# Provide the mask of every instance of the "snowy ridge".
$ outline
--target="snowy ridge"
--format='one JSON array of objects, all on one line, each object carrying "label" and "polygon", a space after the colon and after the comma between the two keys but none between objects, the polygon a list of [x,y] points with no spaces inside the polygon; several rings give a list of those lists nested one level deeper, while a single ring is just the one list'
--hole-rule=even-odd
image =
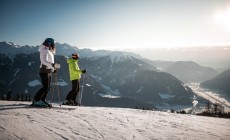
[{"label": "snowy ridge", "polygon": [[[57,42],[56,44],[57,50],[56,54],[58,55],[71,56],[72,53],[78,53],[80,58],[85,58],[98,59],[98,57],[104,57],[108,56],[112,62],[116,62],[123,61],[128,58],[132,56],[139,57],[141,57],[137,55],[132,53],[118,51],[100,50],[82,49],[77,48],[76,46],[72,46],[66,43],[62,44]],[[37,52],[38,49],[34,47],[30,46],[20,46],[13,44],[15,43],[4,42],[0,42],[0,47],[2,43],[2,46],[6,49],[10,48],[11,50],[7,50],[7,53],[5,54],[8,54],[8,52],[12,52],[13,47],[14,48],[20,48],[21,50],[17,49],[15,51],[14,49],[15,53],[19,53],[30,52]],[[28,52],[28,47],[30,50]],[[8,47],[8,48],[5,47],[9,46]]]},{"label": "snowy ridge", "polygon": [[32,108],[25,105],[30,103],[7,101],[0,101],[0,130],[1,139],[31,139],[35,140],[44,139],[54,140],[59,139],[68,139],[87,140],[91,139],[96,140],[139,140],[168,139],[172,140],[179,139],[198,140],[196,139],[207,140],[227,140],[230,136],[229,130],[230,119],[225,119],[197,116],[191,115],[175,114],[163,112],[132,109],[95,107],[77,107],[77,109],[72,111],[64,110],[46,109]]},{"label": "snowy ridge", "polygon": [[112,63],[122,62],[126,60],[126,59],[130,59],[131,57],[131,56],[121,52],[116,52],[118,53],[114,53],[110,54],[110,59]]},{"label": "snowy ridge", "polygon": [[27,54],[37,52],[38,48],[38,46],[27,46],[29,45],[23,46],[17,45],[11,42],[0,42],[0,50],[1,54],[5,54],[5,55],[13,57],[18,54],[22,53]]},{"label": "snowy ridge", "polygon": [[121,62],[125,61],[127,59],[131,58],[132,56],[140,58],[138,57],[141,57],[137,55],[132,53],[127,52],[115,51],[102,50],[98,50],[94,51],[89,49],[79,49],[78,52],[79,50],[80,57],[84,58],[97,59],[99,58],[97,57],[109,57],[109,58],[112,63]]},{"label": "snowy ridge", "polygon": [[8,45],[16,48],[19,48],[20,46],[12,42],[4,42]]}]

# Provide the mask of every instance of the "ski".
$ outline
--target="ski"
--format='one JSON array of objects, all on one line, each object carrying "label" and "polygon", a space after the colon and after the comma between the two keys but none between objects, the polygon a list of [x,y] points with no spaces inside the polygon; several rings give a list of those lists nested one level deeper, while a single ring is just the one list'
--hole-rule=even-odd
[{"label": "ski", "polygon": [[53,106],[49,108],[51,109],[64,110],[70,110],[68,111],[73,110],[77,109],[77,106],[72,106],[64,105],[60,105],[58,106]]},{"label": "ski", "polygon": [[28,105],[28,107],[33,108],[43,109],[47,109],[62,110],[69,110],[69,111],[77,109],[77,106],[73,106],[63,105],[51,105],[48,107],[42,107],[30,105]]}]

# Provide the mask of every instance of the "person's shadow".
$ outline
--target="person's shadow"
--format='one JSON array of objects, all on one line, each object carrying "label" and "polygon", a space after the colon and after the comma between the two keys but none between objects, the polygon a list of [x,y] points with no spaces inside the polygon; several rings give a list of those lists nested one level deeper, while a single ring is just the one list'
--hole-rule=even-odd
[{"label": "person's shadow", "polygon": [[29,103],[22,103],[14,104],[16,103],[12,104],[8,104],[4,105],[0,104],[0,111],[3,110],[10,110],[15,109],[28,108],[32,108],[32,105],[31,107]]}]

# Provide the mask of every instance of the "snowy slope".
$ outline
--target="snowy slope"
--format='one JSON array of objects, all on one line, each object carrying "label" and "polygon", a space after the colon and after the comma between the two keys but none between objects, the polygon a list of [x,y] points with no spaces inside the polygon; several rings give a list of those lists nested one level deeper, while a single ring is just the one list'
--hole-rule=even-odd
[{"label": "snowy slope", "polygon": [[230,119],[224,119],[189,115],[175,114],[163,112],[116,108],[80,107],[73,111],[48,109],[30,108],[26,107],[24,102],[0,101],[0,133],[1,139],[31,139],[35,140],[42,139],[67,139],[86,140],[90,139],[97,140],[118,140],[125,139],[130,140],[171,139],[169,140],[178,139],[184,139],[195,140],[199,139],[206,140],[216,140],[220,139],[225,140],[229,139],[230,135]]}]

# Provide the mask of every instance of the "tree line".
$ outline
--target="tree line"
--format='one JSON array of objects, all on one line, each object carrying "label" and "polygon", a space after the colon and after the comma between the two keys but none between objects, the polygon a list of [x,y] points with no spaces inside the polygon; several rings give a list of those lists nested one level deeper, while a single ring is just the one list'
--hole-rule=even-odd
[{"label": "tree line", "polygon": [[205,108],[205,111],[202,112],[197,115],[206,116],[215,117],[226,118],[230,118],[230,112],[225,112],[224,109],[223,103],[212,103],[209,101],[208,101]]},{"label": "tree line", "polygon": [[3,95],[2,100],[15,101],[31,101],[31,97],[30,94],[23,94],[19,95],[18,92],[15,97],[13,97],[11,91],[8,91],[8,93]]}]

